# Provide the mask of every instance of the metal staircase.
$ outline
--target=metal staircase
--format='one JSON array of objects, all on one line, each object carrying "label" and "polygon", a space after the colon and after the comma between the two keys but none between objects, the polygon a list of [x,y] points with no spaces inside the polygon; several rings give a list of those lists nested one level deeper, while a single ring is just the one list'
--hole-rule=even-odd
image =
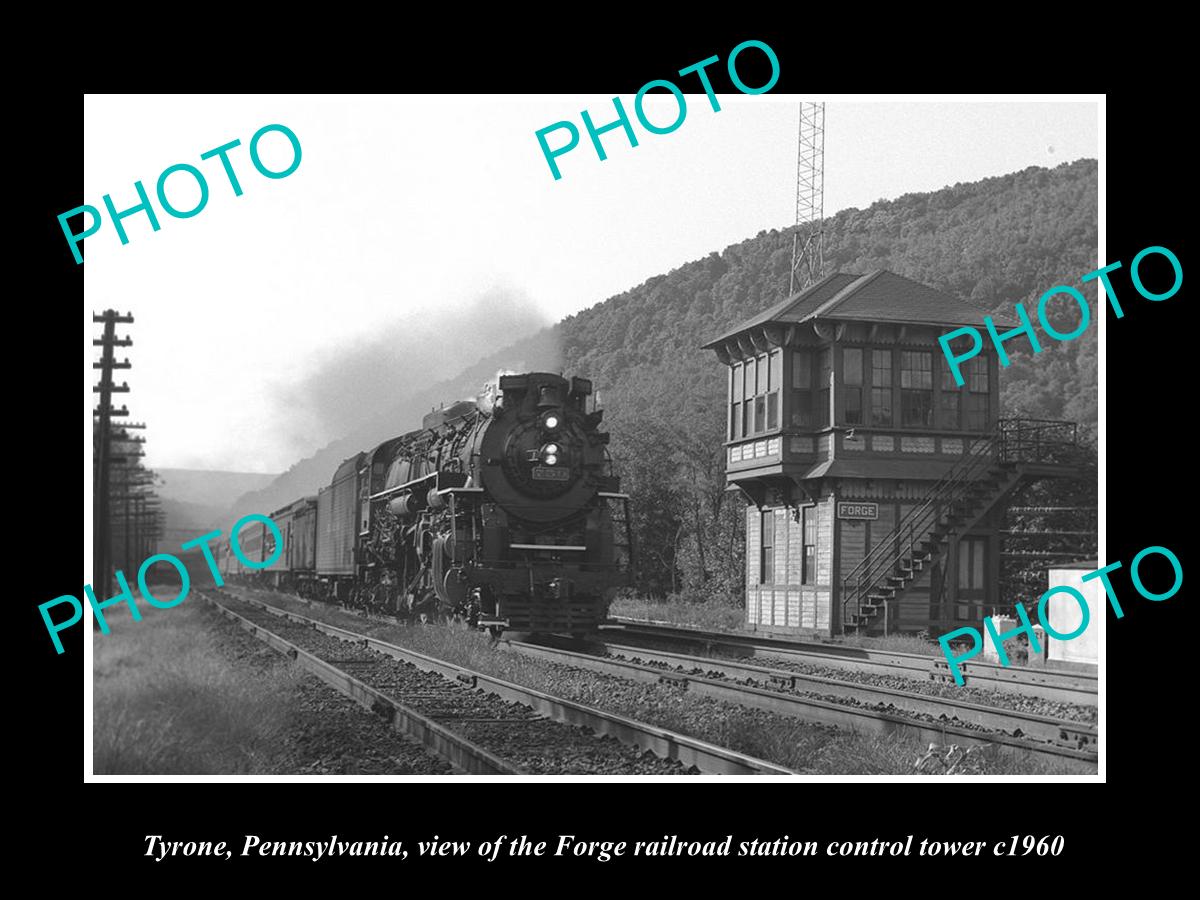
[{"label": "metal staircase", "polygon": [[845,633],[866,632],[882,613],[886,634],[889,604],[900,597],[924,570],[946,554],[952,536],[969,532],[989,510],[1026,478],[1075,477],[1087,466],[1077,442],[1077,423],[1014,418],[1000,420],[993,432],[973,442],[967,454],[942,477],[915,508],[901,518],[894,529],[871,549],[864,558],[842,581],[842,623]]}]

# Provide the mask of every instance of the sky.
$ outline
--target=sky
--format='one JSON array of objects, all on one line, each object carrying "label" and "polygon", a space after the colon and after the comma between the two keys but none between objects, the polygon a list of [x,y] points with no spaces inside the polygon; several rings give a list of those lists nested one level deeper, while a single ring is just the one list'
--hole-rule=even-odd
[{"label": "sky", "polygon": [[[794,224],[799,97],[718,95],[722,110],[714,112],[703,94],[688,95],[684,123],[671,134],[651,135],[633,118],[637,148],[617,129],[602,136],[608,160],[597,159],[579,115],[589,109],[597,126],[616,118],[611,96],[183,96],[90,95],[85,98],[84,202],[103,210],[106,193],[119,211],[138,203],[134,182],[141,180],[159,216],[157,233],[142,212],[123,219],[130,243],[122,245],[109,217],[85,244],[85,387],[91,404],[93,313],[111,307],[134,312],[128,380],[131,420],[147,422],[146,465],[277,473],[325,444],[368,409],[328,383],[329,373],[342,373],[344,383],[390,381],[402,393],[415,365],[431,379],[448,377],[512,339],[761,231]],[[825,213],[1038,166],[1050,166],[1100,155],[1097,101],[871,102],[829,94],[826,107]],[[303,150],[300,165],[286,178],[269,179],[257,173],[247,153],[251,137],[261,126],[279,123],[293,130]],[[192,218],[171,218],[154,195],[159,173],[179,162],[200,168],[210,189],[207,206]],[[581,130],[581,144],[557,159],[563,178],[554,180],[534,133],[564,119]],[[293,159],[287,138],[270,132],[259,145],[264,166],[282,171]],[[185,211],[200,198],[195,181],[184,172],[167,180],[168,200]],[[242,143],[228,154],[244,193],[236,197],[218,159],[200,160],[200,154],[236,139]],[[652,122],[667,124],[679,112],[671,95],[649,96],[645,111]],[[561,130],[547,137],[554,148],[566,137]]]}]

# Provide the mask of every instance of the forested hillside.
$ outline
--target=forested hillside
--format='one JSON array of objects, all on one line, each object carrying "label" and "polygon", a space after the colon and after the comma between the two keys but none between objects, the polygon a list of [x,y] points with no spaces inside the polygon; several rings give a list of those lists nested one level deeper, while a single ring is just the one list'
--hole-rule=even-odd
[{"label": "forested hillside", "polygon": [[[636,505],[643,589],[660,594],[681,589],[724,597],[741,589],[741,498],[723,492],[722,455],[726,369],[701,344],[781,299],[787,287],[792,240],[790,230],[773,230],[660,276],[560,323],[566,369],[585,372],[603,387],[615,452]],[[1087,159],[1050,170],[1037,168],[926,194],[910,194],[860,210],[846,209],[826,221],[826,271],[862,272],[883,267],[1011,317],[1017,301],[1031,309],[1043,292],[1058,283],[1079,286],[1080,276],[1097,268],[1097,165]],[[1003,412],[1077,420],[1094,430],[1097,413],[1096,331],[1094,327],[1066,345],[1049,341],[1038,356],[1011,349],[1014,362],[1001,376]],[[1084,293],[1095,303],[1094,283]]]},{"label": "forested hillside", "polygon": [[[633,497],[644,592],[685,592],[690,596],[737,596],[741,590],[741,498],[724,491],[722,451],[726,369],[701,344],[781,299],[787,287],[792,241],[791,230],[771,230],[659,276],[564,320],[534,341],[496,353],[452,382],[419,389],[387,418],[387,435],[413,428],[430,403],[473,394],[482,378],[501,367],[553,367],[592,378],[601,393],[625,487]],[[1080,276],[1097,268],[1097,162],[1082,160],[1050,170],[1039,168],[839,212],[825,222],[826,271],[862,272],[883,267],[1008,316],[1019,301],[1031,309],[1043,292],[1058,283],[1079,286]],[[1046,340],[1046,350],[1035,357],[1012,348],[1013,364],[1001,375],[1004,412],[1077,420],[1094,430],[1097,412],[1096,331],[1094,324],[1079,338],[1063,345]],[[304,476],[290,478],[286,490],[264,492],[288,499],[327,481],[341,456],[329,453],[300,465]],[[1096,308],[1094,282],[1083,291]],[[1078,321],[1072,308],[1065,321]]]}]

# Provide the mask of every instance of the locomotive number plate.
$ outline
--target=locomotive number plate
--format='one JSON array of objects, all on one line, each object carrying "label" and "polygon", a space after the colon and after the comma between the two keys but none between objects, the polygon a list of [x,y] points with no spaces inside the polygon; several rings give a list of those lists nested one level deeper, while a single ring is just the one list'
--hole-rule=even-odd
[{"label": "locomotive number plate", "polygon": [[536,480],[570,481],[570,473],[569,469],[540,466],[535,466],[532,470],[532,477]]}]

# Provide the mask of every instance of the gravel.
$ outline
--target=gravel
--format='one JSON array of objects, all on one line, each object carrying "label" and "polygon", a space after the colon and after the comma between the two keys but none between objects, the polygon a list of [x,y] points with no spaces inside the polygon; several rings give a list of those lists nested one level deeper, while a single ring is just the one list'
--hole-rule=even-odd
[{"label": "gravel", "polygon": [[693,666],[673,665],[653,659],[641,659],[635,651],[628,653],[607,653],[607,658],[629,662],[677,674],[726,682],[731,685],[744,685],[781,694],[816,699],[826,702],[939,725],[952,725],[961,729],[986,733],[1002,733],[977,723],[954,717],[905,708],[892,702],[872,702],[854,697],[794,687],[787,687],[754,679],[735,678],[722,672],[709,670],[702,665]]},{"label": "gravel", "polygon": [[220,600],[241,615],[315,655],[334,664],[401,703],[447,727],[528,772],[542,774],[610,774],[633,775],[696,774],[695,770],[604,736],[597,736],[589,730],[560,723],[538,716],[532,709],[422,670],[412,665],[325,635],[305,625],[290,622],[233,599],[226,593]]},{"label": "gravel", "polygon": [[[824,677],[844,682],[853,682],[1022,712],[1073,722],[1096,724],[1098,713],[1097,707],[1050,700],[997,690],[951,685],[930,680],[828,667],[798,661],[791,658],[756,656],[751,660],[714,650],[708,654],[693,651],[690,655],[699,656],[707,655],[717,659],[751,663],[766,668],[771,668]],[[672,641],[656,641],[638,636],[635,640],[640,647],[680,653],[680,643]],[[621,635],[621,643],[632,642],[633,636]],[[852,705],[869,706],[851,701]],[[841,703],[848,698],[838,698]]]},{"label": "gravel", "polygon": [[[658,683],[638,682],[490,646],[486,635],[458,627],[406,627],[352,614],[326,605],[306,603],[288,595],[237,588],[238,592],[282,608],[425,653],[433,657],[580,703],[600,708],[812,774],[913,774],[913,762],[927,747],[905,737],[867,735],[697,695],[670,681]],[[1094,770],[1094,766],[1067,761],[1061,764],[1031,759],[1019,752],[992,746],[984,750],[988,774],[1071,774]],[[902,679],[904,689],[912,689],[912,682]]]},{"label": "gravel", "polygon": [[[297,688],[286,729],[270,774],[329,775],[355,774],[376,775],[438,775],[453,774],[450,766],[419,743],[400,734],[376,717],[311,674],[300,671],[295,679]],[[206,614],[212,628],[221,631],[220,649],[235,666],[249,667],[257,673],[292,666],[290,661],[223,617],[209,610]]]},{"label": "gravel", "polygon": [[820,667],[785,659],[772,658],[761,660],[765,666],[901,690],[1016,711],[1073,722],[1096,724],[1098,719],[1098,707],[1068,703],[1003,691],[952,685],[933,681],[899,676]]}]

